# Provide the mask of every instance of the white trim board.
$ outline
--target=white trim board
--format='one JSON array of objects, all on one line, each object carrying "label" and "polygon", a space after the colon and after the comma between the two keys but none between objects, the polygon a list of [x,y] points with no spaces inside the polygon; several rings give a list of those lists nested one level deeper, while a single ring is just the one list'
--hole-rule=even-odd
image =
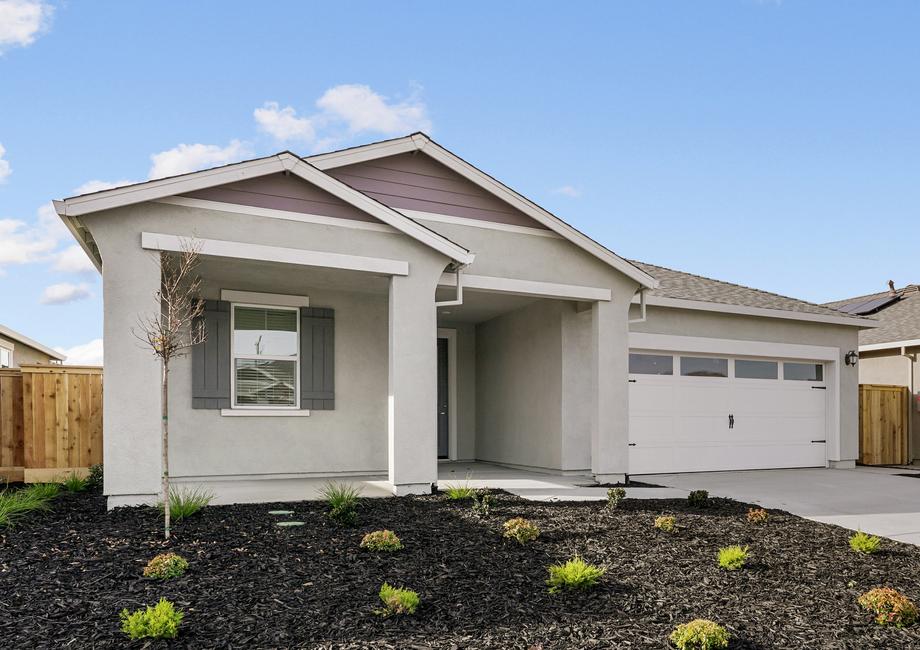
[{"label": "white trim board", "polygon": [[299,307],[309,307],[309,297],[284,294],[280,294],[222,289],[220,293],[220,300],[237,303],[247,303],[268,306]]},{"label": "white trim board", "polygon": [[184,251],[183,242],[193,241],[199,247],[199,253],[203,255],[284,263],[308,266],[358,271],[391,275],[409,275],[409,263],[404,261],[348,255],[318,251],[280,247],[231,241],[178,236],[169,234],[142,232],[141,245],[143,249],[178,252]]},{"label": "white trim board", "polygon": [[[587,301],[610,301],[612,294],[610,289],[507,278],[477,275],[462,273],[462,282],[464,290],[468,289],[527,296],[537,296],[548,298]],[[457,275],[453,273],[443,273],[439,281],[439,286],[456,287],[457,283]]]},{"label": "white trim board", "polygon": [[[683,299],[672,298],[661,296],[649,295],[645,298],[647,306],[652,306],[691,310],[727,313],[760,317],[807,321],[864,328],[872,328],[877,327],[879,323],[873,321],[843,316],[816,314],[783,310]],[[632,304],[639,304],[639,299],[636,295],[632,300]]]},{"label": "white trim board", "polygon": [[873,351],[891,349],[896,348],[920,346],[920,339],[911,339],[909,340],[895,341],[882,343],[862,345],[858,347],[858,351]]},{"label": "white trim board", "polygon": [[399,209],[398,211],[415,220],[460,225],[535,236],[539,236],[557,239],[563,239],[560,235],[551,230],[483,220],[406,209]]}]

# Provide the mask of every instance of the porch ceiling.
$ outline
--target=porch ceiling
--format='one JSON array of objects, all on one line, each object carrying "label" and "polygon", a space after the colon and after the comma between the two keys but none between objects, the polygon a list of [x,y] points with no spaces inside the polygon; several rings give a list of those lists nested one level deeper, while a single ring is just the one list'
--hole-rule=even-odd
[{"label": "porch ceiling", "polygon": [[299,295],[307,288],[356,292],[375,294],[388,294],[388,276],[356,271],[300,266],[281,263],[231,259],[202,256],[199,270],[206,291],[229,289]]},{"label": "porch ceiling", "polygon": [[[541,299],[536,297],[463,289],[463,305],[438,308],[438,320],[444,322],[471,323],[477,323],[486,321],[501,315],[521,308]],[[456,295],[456,289],[452,288],[440,287],[436,293],[438,301],[453,300]]]}]

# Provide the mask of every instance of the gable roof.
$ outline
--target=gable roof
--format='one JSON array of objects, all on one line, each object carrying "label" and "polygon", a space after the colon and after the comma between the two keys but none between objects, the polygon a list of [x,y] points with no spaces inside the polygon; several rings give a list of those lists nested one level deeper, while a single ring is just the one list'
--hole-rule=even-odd
[{"label": "gable roof", "polygon": [[554,232],[647,288],[658,287],[656,278],[608,249],[546,210],[443,147],[423,133],[418,132],[407,136],[316,155],[305,158],[308,162],[320,169],[325,170],[391,156],[403,153],[417,151],[427,155]]},{"label": "gable roof", "polygon": [[872,306],[872,301],[882,301],[879,307],[873,312],[873,316],[879,323],[878,327],[870,331],[860,332],[859,337],[860,347],[869,345],[881,349],[888,347],[900,347],[900,344],[920,345],[920,286],[911,284],[891,292],[887,291],[826,303],[830,307],[839,307],[858,304]]},{"label": "gable roof", "polygon": [[[761,290],[637,261],[631,262],[659,279],[660,286],[649,293],[648,304],[665,306],[693,308],[692,302],[699,308],[706,304],[746,308],[741,313],[799,320],[810,320],[863,327],[876,327],[873,320],[840,312],[832,308]],[[722,308],[713,311],[729,311]]]},{"label": "gable roof", "polygon": [[81,215],[153,200],[224,184],[286,171],[297,176],[378,219],[463,265],[471,264],[475,256],[470,251],[440,234],[328,175],[288,150],[274,155],[195,172],[114,188],[54,201],[56,211],[90,256],[97,268],[101,270],[101,259],[79,220]]},{"label": "gable roof", "polygon": [[61,361],[65,360],[66,356],[10,328],[0,324],[0,337],[2,337],[35,349],[54,359]]}]

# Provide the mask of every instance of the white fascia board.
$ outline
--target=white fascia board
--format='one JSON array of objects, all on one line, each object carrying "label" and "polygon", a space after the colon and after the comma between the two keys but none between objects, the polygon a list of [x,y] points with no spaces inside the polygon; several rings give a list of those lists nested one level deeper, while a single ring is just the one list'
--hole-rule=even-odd
[{"label": "white fascia board", "polygon": [[860,345],[858,348],[859,352],[866,351],[875,351],[896,348],[920,346],[920,339],[912,339],[910,340],[906,340],[864,345]]},{"label": "white fascia board", "polygon": [[630,332],[628,338],[629,348],[633,350],[648,350],[681,353],[716,354],[740,356],[769,357],[784,359],[797,359],[821,361],[839,361],[841,350],[835,347],[745,340],[708,338],[635,332]]},{"label": "white fascia board", "polygon": [[399,212],[417,221],[430,221],[438,223],[445,223],[520,234],[558,239],[563,239],[560,235],[550,230],[491,221],[482,220],[407,209],[398,209]]},{"label": "white fascia board", "polygon": [[[392,141],[394,149],[387,148],[388,143],[381,143],[339,152],[338,157],[333,155],[312,157],[307,160],[323,169],[328,169],[414,150],[421,151],[548,228],[647,288],[655,289],[659,286],[659,281],[553,215],[439,145],[423,134],[414,134],[400,141]],[[400,143],[397,151],[396,142]]]},{"label": "white fascia board", "polygon": [[62,361],[66,359],[65,355],[42,344],[5,326],[0,325],[0,333],[7,338],[38,350],[52,358]]},{"label": "white fascia board", "polygon": [[182,252],[188,243],[194,243],[201,255],[284,263],[306,266],[350,270],[380,274],[406,276],[409,272],[409,263],[405,261],[349,255],[342,254],[231,241],[178,236],[169,234],[143,232],[141,239],[141,245],[143,249],[176,252]]},{"label": "white fascia board", "polygon": [[[873,328],[879,326],[875,322],[863,319],[855,319],[850,317],[818,314],[736,305],[664,297],[652,295],[647,295],[646,302],[648,306],[666,307],[671,308],[724,313],[760,317],[805,321],[865,328]],[[634,297],[631,302],[638,304],[640,298]]]},{"label": "white fascia board", "polygon": [[222,289],[220,295],[220,300],[230,302],[256,304],[270,306],[295,307],[309,307],[309,297],[284,294]]},{"label": "white fascia board", "polygon": [[79,223],[76,217],[65,216],[62,211],[64,208],[62,201],[54,200],[53,203],[58,216],[72,235],[79,245],[85,252],[97,271],[102,272],[102,265],[101,258],[92,249],[80,231]]},{"label": "white fascia board", "polygon": [[[515,279],[462,273],[462,280],[463,288],[497,293],[504,293],[525,296],[536,296],[547,298],[587,301],[611,301],[611,289]],[[455,287],[457,283],[457,275],[452,273],[444,273],[439,280],[439,286]]]}]

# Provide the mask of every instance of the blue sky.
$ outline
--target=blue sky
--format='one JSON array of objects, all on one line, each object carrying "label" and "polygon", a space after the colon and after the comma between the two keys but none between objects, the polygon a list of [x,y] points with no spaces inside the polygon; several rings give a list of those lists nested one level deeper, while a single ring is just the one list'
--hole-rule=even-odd
[{"label": "blue sky", "polygon": [[47,208],[48,200],[69,195],[92,180],[111,184],[288,149],[303,153],[380,139],[423,127],[438,141],[624,256],[819,302],[883,289],[888,278],[899,284],[920,282],[915,227],[920,215],[920,2],[727,1],[551,3],[537,2],[143,3],[0,1],[0,322],[86,362],[99,353],[102,328],[101,282],[75,251]]}]

